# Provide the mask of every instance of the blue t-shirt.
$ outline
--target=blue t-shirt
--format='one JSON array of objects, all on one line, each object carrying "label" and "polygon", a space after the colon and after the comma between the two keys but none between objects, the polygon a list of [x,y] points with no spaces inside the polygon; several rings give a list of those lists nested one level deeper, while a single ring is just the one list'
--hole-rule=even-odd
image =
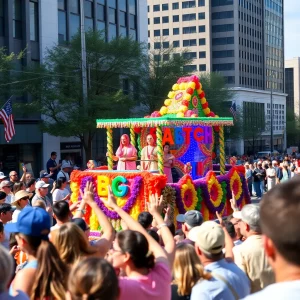
[{"label": "blue t-shirt", "polygon": [[[57,165],[56,161],[50,158],[47,162],[46,166],[47,168],[47,173],[50,174],[50,168],[53,168],[57,166]],[[57,176],[57,175],[59,171],[60,170],[56,169],[53,171],[53,175],[50,177],[55,180],[56,180]]]},{"label": "blue t-shirt", "polygon": [[[220,275],[225,278],[238,295],[240,299],[250,294],[250,284],[249,280],[244,272],[234,263],[228,262],[224,259],[213,263],[211,263],[205,267],[205,270],[214,274]],[[227,284],[221,280],[214,277],[209,280],[202,280],[192,288],[191,300],[235,300],[234,296]]]}]

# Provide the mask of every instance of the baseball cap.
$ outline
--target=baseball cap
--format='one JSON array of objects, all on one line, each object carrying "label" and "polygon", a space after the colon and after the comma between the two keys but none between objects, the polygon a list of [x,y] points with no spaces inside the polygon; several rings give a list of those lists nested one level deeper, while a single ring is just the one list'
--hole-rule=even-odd
[{"label": "baseball cap", "polygon": [[51,223],[49,214],[43,209],[39,207],[34,207],[26,206],[20,213],[16,223],[8,223],[5,228],[7,232],[16,233],[21,233],[29,236],[40,237],[46,240],[48,239],[48,235],[50,231]]},{"label": "baseball cap", "polygon": [[89,228],[86,223],[82,218],[73,218],[71,221],[82,229],[84,232],[89,229]]},{"label": "baseball cap", "polygon": [[2,189],[4,187],[11,187],[12,185],[12,183],[10,181],[6,180],[2,181],[0,184],[0,188]]},{"label": "baseball cap", "polygon": [[0,172],[0,180],[1,180],[5,178],[7,178],[7,176],[5,176],[3,172]]},{"label": "baseball cap", "polygon": [[193,210],[189,210],[191,211],[187,211],[185,214],[181,214],[177,215],[176,220],[179,222],[184,223],[184,222],[188,224],[188,225],[192,227],[199,226],[201,225],[203,221],[203,217],[201,213],[199,211]]},{"label": "baseball cap", "polygon": [[260,209],[258,205],[252,204],[248,204],[244,206],[241,211],[236,211],[233,213],[233,217],[237,219],[239,219],[246,223],[251,227],[253,228],[260,229],[259,222],[260,224]]},{"label": "baseball cap", "polygon": [[46,184],[46,183],[42,181],[38,181],[35,185],[36,190],[37,189],[42,188],[46,188],[50,185],[48,184]]},{"label": "baseball cap", "polygon": [[62,165],[62,169],[67,168],[71,168],[73,167],[69,164],[71,163],[65,163]]},{"label": "baseball cap", "polygon": [[205,252],[212,254],[216,254],[221,253],[223,248],[225,244],[225,237],[224,232],[220,225],[213,221],[205,221],[201,226],[197,226],[191,229],[189,233],[189,239],[195,242],[200,248],[202,250]]},{"label": "baseball cap", "polygon": [[40,174],[40,178],[49,178],[52,176],[46,172]]}]

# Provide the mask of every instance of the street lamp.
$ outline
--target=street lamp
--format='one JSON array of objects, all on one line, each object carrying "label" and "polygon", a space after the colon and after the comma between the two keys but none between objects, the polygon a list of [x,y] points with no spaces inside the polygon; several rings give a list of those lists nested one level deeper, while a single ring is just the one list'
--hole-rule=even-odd
[{"label": "street lamp", "polygon": [[[271,155],[273,152],[273,81],[269,82],[271,83],[271,96],[270,103],[271,107],[270,114],[270,121],[271,125],[270,132],[270,137],[271,141],[270,139]],[[272,78],[273,80],[273,77]]]}]

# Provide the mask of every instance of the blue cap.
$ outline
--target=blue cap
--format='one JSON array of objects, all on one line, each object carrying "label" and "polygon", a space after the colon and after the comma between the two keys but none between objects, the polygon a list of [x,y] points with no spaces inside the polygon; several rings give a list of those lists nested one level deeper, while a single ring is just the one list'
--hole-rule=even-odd
[{"label": "blue cap", "polygon": [[18,216],[18,219],[16,223],[9,223],[5,225],[5,230],[12,233],[21,233],[25,235],[37,237],[41,237],[43,239],[48,239],[48,235],[50,231],[51,223],[50,217],[48,213],[44,209],[37,207],[32,207],[28,206],[23,209]]}]

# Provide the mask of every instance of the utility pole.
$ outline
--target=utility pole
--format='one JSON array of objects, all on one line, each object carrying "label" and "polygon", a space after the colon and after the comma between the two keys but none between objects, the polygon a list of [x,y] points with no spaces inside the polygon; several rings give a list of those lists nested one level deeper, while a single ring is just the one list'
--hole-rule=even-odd
[{"label": "utility pole", "polygon": [[[271,125],[270,132],[270,138],[271,156],[272,154],[274,149],[273,148],[273,81],[271,81],[271,96],[270,103],[271,107],[270,114],[270,121]],[[272,78],[273,80],[273,77]]]},{"label": "utility pole", "polygon": [[[88,112],[87,109],[88,94],[87,83],[87,69],[86,54],[86,50],[85,29],[85,21],[84,4],[84,0],[80,0],[80,14],[81,24],[80,28],[81,36],[81,65],[82,71],[82,87],[83,103],[84,113],[86,116]],[[88,133],[84,133],[84,143],[87,144],[88,142]],[[83,157],[83,165],[85,166],[87,158],[84,150]]]}]

